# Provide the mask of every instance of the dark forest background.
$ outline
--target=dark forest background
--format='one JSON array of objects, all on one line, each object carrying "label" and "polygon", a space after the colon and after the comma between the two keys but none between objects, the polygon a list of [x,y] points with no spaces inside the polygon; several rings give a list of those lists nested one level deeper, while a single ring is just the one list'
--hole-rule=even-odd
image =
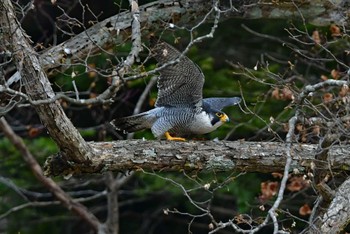
[{"label": "dark forest background", "polygon": [[[302,87],[344,73],[345,69],[329,59],[308,35],[300,35],[299,40],[306,44],[296,43],[290,33],[298,33],[297,29],[306,30],[312,35],[318,34],[320,41],[335,41],[329,48],[337,58],[348,65],[348,54],[343,53],[349,39],[340,40],[334,33],[334,25],[321,27],[303,23],[302,19],[284,20],[255,20],[231,19],[220,23],[213,38],[204,40],[192,46],[187,56],[200,66],[206,78],[204,97],[219,97],[242,96],[245,107],[231,107],[224,110],[232,121],[210,134],[196,137],[197,140],[281,141],[286,135],[288,120],[293,113],[289,106],[293,98],[293,92]],[[131,178],[118,190],[120,225],[120,233],[191,233],[208,233],[208,218],[200,218],[168,212],[175,209],[182,212],[194,214],[198,213],[174,181],[194,190],[190,194],[196,202],[212,199],[211,208],[218,221],[234,217],[242,228],[259,223],[261,212],[272,204],[280,174],[224,172],[186,173],[180,171],[171,173],[135,172],[123,171],[122,175],[132,174]],[[89,233],[89,229],[80,219],[66,211],[35,178],[12,144],[0,132],[0,233]],[[68,19],[74,18],[86,27],[129,8],[128,1],[72,1],[62,0],[53,5],[50,1],[38,0],[33,2],[35,8],[24,15],[18,15],[23,28],[29,36],[38,53],[51,46],[56,45],[83,31],[84,27],[68,24]],[[87,141],[107,141],[125,139],[127,135],[112,129],[108,123],[115,118],[132,114],[141,94],[152,77],[146,77],[126,82],[111,104],[80,106],[61,101],[64,110]],[[56,92],[69,92],[76,86],[82,98],[94,97],[109,86],[110,78],[104,71],[112,70],[116,60],[126,56],[131,47],[130,40],[126,38],[105,50],[109,53],[99,53],[87,59],[85,64],[62,71],[50,70],[49,79]],[[32,107],[28,106],[16,106],[5,117],[16,133],[24,138],[28,147],[42,165],[47,157],[57,152],[57,147],[49,136]],[[293,228],[293,233],[298,233],[305,228],[316,195],[313,189],[299,177],[289,180],[285,201],[281,203],[280,219],[286,229]],[[105,175],[79,175],[68,179],[61,177],[54,178],[57,183],[73,197],[79,200],[102,220],[106,218],[107,205]],[[187,30],[154,28],[154,33],[182,51],[190,40]],[[318,138],[316,132],[297,129],[300,142],[314,143]],[[155,85],[148,94],[140,111],[152,109],[157,93]],[[155,69],[156,63],[152,58],[143,63],[148,54],[146,49],[141,53],[139,66],[142,61],[142,70]],[[135,133],[134,138],[155,139],[149,130]],[[212,24],[203,24],[195,31],[195,35],[202,35],[208,32]],[[297,49],[314,58],[324,56],[326,60],[314,62],[300,55]],[[313,98],[321,104],[327,96],[321,94]],[[198,184],[215,186],[216,190],[206,190]],[[268,226],[257,233],[272,233]],[[148,47],[148,38],[143,36],[143,44]],[[18,5],[25,6],[26,1],[18,1]],[[218,233],[234,233],[225,229]],[[247,219],[244,213],[251,214],[251,219]],[[138,1],[141,6],[146,1]]]}]

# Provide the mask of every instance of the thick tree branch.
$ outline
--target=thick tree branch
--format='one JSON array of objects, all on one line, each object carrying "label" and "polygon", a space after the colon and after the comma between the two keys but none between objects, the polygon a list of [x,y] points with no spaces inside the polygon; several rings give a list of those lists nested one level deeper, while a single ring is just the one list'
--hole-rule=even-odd
[{"label": "thick tree branch", "polygon": [[[339,1],[333,4],[328,1],[318,1],[316,5],[312,0],[277,1],[249,1],[247,0],[234,2],[234,9],[230,4],[218,6],[224,11],[221,15],[221,20],[232,18],[257,19],[260,18],[280,18],[289,19],[292,17],[299,18],[300,14],[295,7],[298,6],[305,19],[314,23],[323,25],[333,23],[344,24],[348,23],[344,19],[346,15],[346,8],[343,7],[345,1]],[[92,54],[102,48],[107,48],[114,45],[114,41],[120,41],[130,36],[133,12],[126,11],[106,19],[98,23],[81,33],[67,41],[49,49],[40,55],[42,65],[44,70],[47,70],[70,64],[64,64],[67,56],[71,57],[70,62],[76,59],[80,59]],[[176,25],[195,25],[212,7],[211,1],[201,0],[182,1],[164,0],[159,0],[139,7],[140,19],[143,29],[150,29],[156,24],[161,24],[165,22],[171,22],[176,17]]]},{"label": "thick tree branch", "polygon": [[[70,55],[70,62],[84,58],[88,55],[91,55],[103,48],[107,48],[113,46],[116,41],[123,41],[130,36],[131,30],[132,22],[137,23],[147,24],[147,27],[152,27],[157,20],[158,23],[163,22],[168,22],[174,14],[179,15],[185,14],[186,9],[177,2],[168,0],[166,1],[158,1],[144,5],[139,8],[139,16],[133,17],[136,13],[133,11],[126,11],[106,19],[98,23],[81,33],[67,41],[49,49],[40,56],[43,68],[46,70],[52,69],[64,65],[70,65],[63,62],[66,61],[66,57]],[[139,43],[137,40],[135,44]],[[136,49],[134,52],[137,53]]]},{"label": "thick tree branch", "polygon": [[[12,53],[17,69],[21,73],[22,80],[28,96],[32,100],[49,99],[54,97],[54,93],[45,73],[41,67],[37,54],[29,43],[27,36],[23,31],[15,16],[15,13],[12,4],[10,0],[5,0],[0,3],[0,24],[5,42],[4,44],[9,48],[5,48]],[[68,161],[84,163],[85,164],[89,164],[89,157],[91,154],[91,150],[78,131],[67,117],[59,103],[56,101],[52,103],[35,106],[35,108],[38,114],[51,136],[56,142]]]},{"label": "thick tree branch", "polygon": [[[172,22],[179,26],[189,26],[197,24],[199,21],[206,17],[206,13],[210,11],[213,6],[210,1],[198,0],[184,1],[160,0],[138,7],[131,8],[131,11],[126,11],[106,19],[98,23],[74,37],[54,47],[48,49],[40,55],[41,65],[46,72],[51,69],[60,67],[65,69],[71,66],[72,62],[81,60],[99,51],[103,48],[108,48],[115,45],[115,41],[123,41],[130,36],[132,28],[139,28],[141,24],[144,32],[148,33],[156,25]],[[344,19],[346,14],[343,1],[331,4],[327,1],[320,1],[316,4],[311,1],[303,1],[296,0],[292,1],[274,2],[276,1],[243,1],[235,2],[231,4],[223,3],[218,7],[222,13],[219,20],[224,20],[230,18],[243,18],[247,19],[266,18],[289,18],[291,17],[300,18],[300,13],[307,20],[319,24],[323,24],[337,23],[343,25],[347,23]],[[108,99],[115,94],[121,84],[118,79],[114,78],[113,83],[106,91],[93,100],[84,100],[78,101],[69,98],[63,95],[51,97],[50,102],[56,99],[63,98],[71,102],[81,104],[102,102]],[[128,57],[127,62],[140,51],[140,40],[134,40],[133,50]],[[21,78],[21,75],[17,72],[7,83],[11,83]],[[140,38],[140,32],[131,34],[136,38]],[[139,27],[132,26],[136,22]],[[206,20],[214,20],[214,18],[209,18]],[[312,4],[312,10],[309,9]]]},{"label": "thick tree branch", "polygon": [[[146,170],[165,171],[194,170],[199,171],[203,170],[208,171],[212,170],[217,171],[229,171],[234,170],[238,171],[263,172],[267,173],[272,172],[283,171],[285,166],[286,154],[285,143],[270,142],[220,141],[200,141],[178,142],[161,141],[127,140],[126,141],[106,142],[90,142],[89,145],[95,153],[95,156],[91,158],[92,165],[87,171],[78,164],[68,163],[63,159],[60,153],[49,158],[45,164],[45,172],[48,176],[75,173],[90,173],[88,172],[101,173],[107,171],[122,171],[142,169]],[[317,145],[301,144],[291,144],[290,152],[293,159],[290,169],[302,172],[309,168],[315,160],[315,156],[318,152]],[[350,166],[350,159],[347,158],[350,153],[349,147],[343,146],[332,146],[329,150],[329,162],[320,162],[319,167],[320,170],[328,170],[331,168],[333,172],[344,168]]]}]

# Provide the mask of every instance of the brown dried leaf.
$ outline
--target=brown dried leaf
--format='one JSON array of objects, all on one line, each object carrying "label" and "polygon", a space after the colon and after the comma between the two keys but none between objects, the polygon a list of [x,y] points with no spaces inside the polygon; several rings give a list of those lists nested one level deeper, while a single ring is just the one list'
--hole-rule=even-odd
[{"label": "brown dried leaf", "polygon": [[294,96],[292,91],[287,87],[284,87],[281,92],[281,95],[280,95],[283,100],[294,100]]},{"label": "brown dried leaf", "polygon": [[329,79],[328,78],[326,75],[321,75],[321,79],[324,81]]},{"label": "brown dried leaf", "polygon": [[28,131],[29,138],[30,137],[35,137],[39,135],[41,131],[39,128],[31,127],[30,127]]},{"label": "brown dried leaf", "polygon": [[297,123],[296,128],[297,131],[300,132],[304,131],[305,128],[303,127],[305,126],[300,123]]},{"label": "brown dried leaf", "polygon": [[323,100],[324,104],[326,104],[330,103],[333,99],[333,94],[329,93],[325,93],[323,96]]},{"label": "brown dried leaf", "polygon": [[334,37],[342,36],[341,35],[341,31],[339,27],[337,25],[333,24],[330,26],[331,35]]},{"label": "brown dried leaf", "polygon": [[299,213],[300,215],[305,216],[311,214],[312,211],[309,205],[308,204],[304,204],[301,208],[300,206]]},{"label": "brown dried leaf", "polygon": [[259,197],[262,202],[264,202],[270,199],[277,194],[279,186],[279,183],[277,182],[262,182],[261,185],[261,193],[260,197]]},{"label": "brown dried leaf", "polygon": [[309,186],[309,183],[305,180],[303,176],[294,176],[289,179],[289,184],[287,185],[287,189],[292,192],[296,192],[301,190]]},{"label": "brown dried leaf", "polygon": [[275,88],[272,92],[271,97],[275,99],[279,100],[280,98],[279,88]]},{"label": "brown dried leaf", "polygon": [[331,75],[333,79],[338,80],[340,76],[340,74],[338,70],[333,69],[331,72]]}]

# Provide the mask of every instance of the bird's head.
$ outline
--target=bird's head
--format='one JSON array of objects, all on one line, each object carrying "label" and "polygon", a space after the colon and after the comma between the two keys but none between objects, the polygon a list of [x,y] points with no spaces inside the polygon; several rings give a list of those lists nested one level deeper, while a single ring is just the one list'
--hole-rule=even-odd
[{"label": "bird's head", "polygon": [[222,124],[230,121],[229,117],[223,112],[219,111],[214,111],[210,113],[211,120],[211,124],[214,126],[221,126]]}]

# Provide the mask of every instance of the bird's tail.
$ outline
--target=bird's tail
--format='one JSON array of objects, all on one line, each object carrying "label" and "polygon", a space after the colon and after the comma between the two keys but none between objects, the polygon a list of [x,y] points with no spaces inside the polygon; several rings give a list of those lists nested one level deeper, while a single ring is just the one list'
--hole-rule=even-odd
[{"label": "bird's tail", "polygon": [[111,124],[117,128],[115,129],[122,130],[128,132],[133,132],[145,129],[150,128],[152,123],[150,121],[148,114],[145,112],[139,114],[125,117],[115,119],[111,121]]}]

